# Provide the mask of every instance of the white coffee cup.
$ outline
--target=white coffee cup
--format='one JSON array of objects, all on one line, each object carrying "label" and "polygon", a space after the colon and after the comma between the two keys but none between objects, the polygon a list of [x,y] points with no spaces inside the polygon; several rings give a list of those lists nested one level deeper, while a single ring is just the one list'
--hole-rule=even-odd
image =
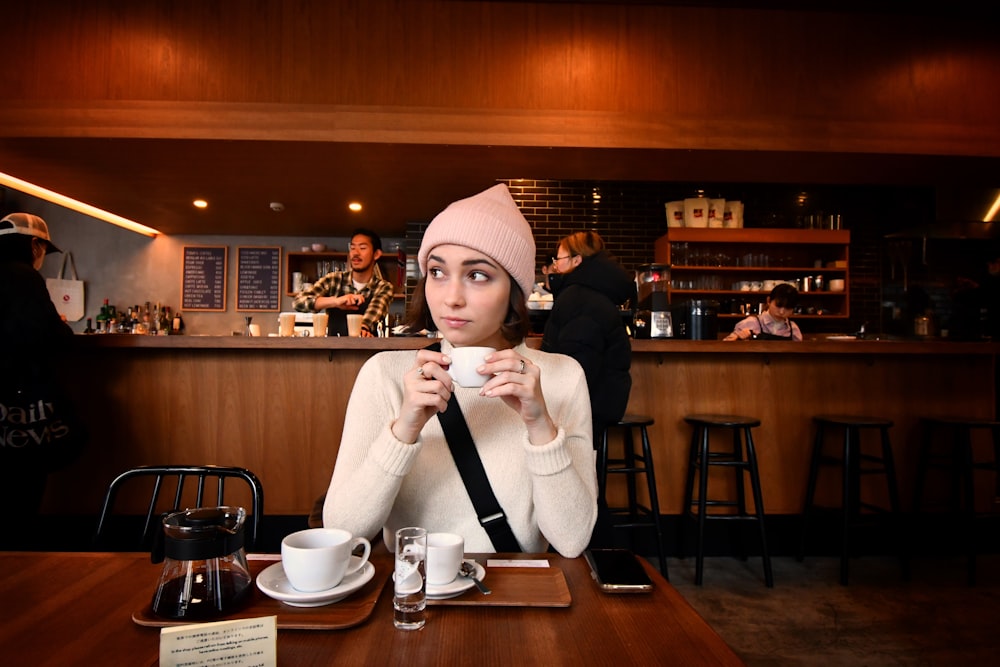
[{"label": "white coffee cup", "polygon": [[313,337],[324,337],[328,335],[328,323],[329,317],[327,313],[314,313],[312,322],[313,326]]},{"label": "white coffee cup", "polygon": [[261,329],[259,324],[250,324],[248,328],[249,330],[250,336],[257,337],[261,337]]},{"label": "white coffee cup", "polygon": [[350,314],[346,315],[348,331],[348,335],[352,337],[360,337],[361,335],[363,315],[357,314]]},{"label": "white coffee cup", "polygon": [[[282,565],[289,582],[296,590],[304,592],[315,592],[328,590],[340,584],[344,577],[360,570],[369,559],[371,548],[370,542],[365,537],[354,537],[347,530],[332,528],[313,528],[292,533],[283,539],[281,545]],[[363,553],[352,563],[352,551],[359,546],[363,546]]]},{"label": "white coffee cup", "polygon": [[481,375],[475,370],[485,362],[485,357],[495,352],[495,348],[471,346],[453,348],[449,354],[451,361],[448,372],[458,385],[468,388],[480,387],[489,380],[490,375]]},{"label": "white coffee cup", "polygon": [[456,578],[464,556],[464,538],[460,535],[449,533],[428,533],[427,538],[426,567],[426,581],[429,586],[441,586],[451,583]]},{"label": "white coffee cup", "polygon": [[279,316],[279,336],[286,337],[294,336],[294,329],[296,316],[295,313],[281,313]]}]

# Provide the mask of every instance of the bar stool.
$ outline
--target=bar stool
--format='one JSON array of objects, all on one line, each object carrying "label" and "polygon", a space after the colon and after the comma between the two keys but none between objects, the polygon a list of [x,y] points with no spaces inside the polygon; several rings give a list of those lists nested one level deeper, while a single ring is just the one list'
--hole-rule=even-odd
[{"label": "bar stool", "polygon": [[[918,459],[913,508],[915,513],[920,514],[924,506],[924,488],[929,468],[950,471],[951,483],[948,507],[950,513],[959,517],[958,528],[961,532],[967,556],[967,582],[971,587],[976,582],[976,537],[975,524],[977,519],[986,517],[986,513],[977,513],[975,502],[975,473],[978,469],[994,473],[994,497],[1000,499],[1000,421],[951,417],[923,418],[922,425],[923,436]],[[973,434],[977,431],[988,431],[991,437],[993,452],[993,460],[976,460],[973,445]],[[944,445],[936,450],[934,444]],[[935,440],[936,435],[945,436]]]},{"label": "bar stool", "polygon": [[[599,502],[605,506],[610,514],[627,516],[628,520],[624,523],[615,523],[615,528],[633,529],[638,528],[651,528],[654,532],[661,573],[669,580],[664,549],[659,506],[655,480],[654,465],[648,432],[648,427],[654,424],[654,419],[650,416],[625,414],[617,423],[608,425],[603,432],[598,464]],[[607,507],[606,492],[608,474],[625,474],[627,487],[627,507]],[[623,451],[621,458],[609,458],[609,442],[608,433],[613,429],[620,429],[622,433]],[[645,475],[649,499],[649,507],[638,503],[635,478],[639,475]],[[638,430],[640,435],[641,453],[635,451],[634,430]]]},{"label": "bar stool", "polygon": [[[767,587],[773,587],[773,577],[764,524],[764,509],[756,454],[751,429],[760,426],[760,420],[750,417],[713,414],[694,414],[683,417],[693,428],[690,446],[684,505],[684,519],[693,518],[691,509],[695,504],[698,509],[697,526],[696,585],[701,585],[703,580],[704,541],[706,521],[713,520],[740,521],[750,521],[758,523],[765,581]],[[710,466],[728,467],[736,473],[736,500],[708,498],[708,479]],[[711,451],[710,446],[710,433],[712,429],[724,429],[732,432],[731,448],[723,451]],[[754,514],[747,513],[744,475],[749,476],[754,505]],[[707,507],[736,507],[736,514],[708,514]],[[693,500],[694,482],[696,469],[699,473],[698,499]],[[680,525],[680,537],[683,538],[684,520]],[[683,555],[682,542],[679,538],[679,549]]]},{"label": "bar stool", "polygon": [[[888,430],[894,425],[891,420],[876,417],[837,415],[820,415],[812,417],[817,429],[813,446],[803,514],[798,557],[799,562],[804,558],[806,536],[812,514],[819,508],[813,503],[821,465],[840,467],[842,475],[841,506],[841,545],[840,582],[843,586],[848,584],[851,527],[861,523],[861,510],[866,509],[875,513],[892,515],[896,522],[895,527],[899,530],[900,509],[897,480]],[[888,509],[861,500],[861,481],[862,475],[880,474],[885,476],[890,507]],[[823,455],[823,447],[826,434],[832,431],[843,431],[843,442],[840,456]],[[863,453],[861,435],[863,430],[877,430],[880,437],[880,455]],[[908,568],[906,560],[902,553],[902,539],[897,539],[904,578],[908,577]],[[866,467],[863,463],[872,464]]]}]

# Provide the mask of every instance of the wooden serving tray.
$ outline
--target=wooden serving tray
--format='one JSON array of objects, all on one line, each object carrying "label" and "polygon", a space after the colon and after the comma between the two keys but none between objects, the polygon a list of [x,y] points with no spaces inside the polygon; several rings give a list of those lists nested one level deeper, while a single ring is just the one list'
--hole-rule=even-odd
[{"label": "wooden serving tray", "polygon": [[559,567],[550,566],[545,568],[531,567],[487,567],[483,582],[493,592],[489,595],[484,595],[474,586],[456,597],[439,600],[428,600],[428,605],[489,606],[553,607],[569,607],[572,600],[564,574]]},{"label": "wooden serving tray", "polygon": [[[320,607],[294,607],[269,597],[259,590],[256,584],[256,577],[264,568],[280,560],[280,555],[255,555],[249,557],[248,564],[254,580],[252,587],[252,601],[240,611],[220,618],[205,619],[215,621],[270,616],[276,616],[278,629],[320,630],[341,629],[353,627],[365,621],[372,613],[392,570],[392,558],[377,557],[373,553],[371,560],[375,568],[375,576],[360,589],[343,600]],[[133,613],[132,620],[139,625],[153,627],[163,627],[190,624],[191,621],[163,619],[152,613],[151,602]]]}]

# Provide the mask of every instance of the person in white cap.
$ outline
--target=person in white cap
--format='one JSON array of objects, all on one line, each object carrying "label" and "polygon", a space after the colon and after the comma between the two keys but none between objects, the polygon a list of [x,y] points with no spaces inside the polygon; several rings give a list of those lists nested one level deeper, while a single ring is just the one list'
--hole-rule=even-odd
[{"label": "person in white cap", "polygon": [[0,449],[0,505],[7,508],[13,525],[3,530],[0,548],[24,548],[28,545],[11,542],[27,535],[32,524],[37,524],[36,514],[41,503],[50,466],[24,446],[31,425],[15,418],[16,409],[12,403],[26,378],[49,375],[53,366],[68,346],[73,332],[56,311],[39,270],[47,253],[60,251],[50,240],[47,224],[40,217],[25,213],[13,213],[0,220],[0,362]]},{"label": "person in white cap", "polygon": [[[340,448],[323,508],[323,524],[371,537],[381,528],[386,545],[393,551],[395,530],[408,526],[421,526],[430,531],[462,534],[467,552],[494,552],[498,549],[470,499],[437,416],[449,409],[449,399],[456,398],[489,482],[521,551],[544,552],[550,546],[566,557],[577,557],[588,545],[597,515],[597,489],[589,397],[584,373],[574,359],[529,348],[523,343],[530,327],[526,303],[533,284],[536,253],[532,231],[504,184],[451,204],[433,219],[424,235],[417,258],[422,273],[407,320],[411,330],[436,330],[441,334],[440,348],[376,353],[360,370],[349,402]],[[460,387],[448,374],[452,351],[469,345],[496,348],[477,370],[488,378],[482,387]]]}]

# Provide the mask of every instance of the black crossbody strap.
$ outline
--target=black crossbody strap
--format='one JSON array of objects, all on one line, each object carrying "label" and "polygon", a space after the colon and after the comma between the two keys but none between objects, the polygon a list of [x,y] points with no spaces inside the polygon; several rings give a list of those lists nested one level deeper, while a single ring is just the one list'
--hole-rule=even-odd
[{"label": "black crossbody strap", "polygon": [[[495,496],[463,414],[454,394],[451,395],[446,412],[437,414],[451,453],[477,514],[478,520],[488,534],[497,552],[518,552],[522,551],[511,529],[504,512]],[[429,349],[440,350],[440,344],[433,344]]]}]

